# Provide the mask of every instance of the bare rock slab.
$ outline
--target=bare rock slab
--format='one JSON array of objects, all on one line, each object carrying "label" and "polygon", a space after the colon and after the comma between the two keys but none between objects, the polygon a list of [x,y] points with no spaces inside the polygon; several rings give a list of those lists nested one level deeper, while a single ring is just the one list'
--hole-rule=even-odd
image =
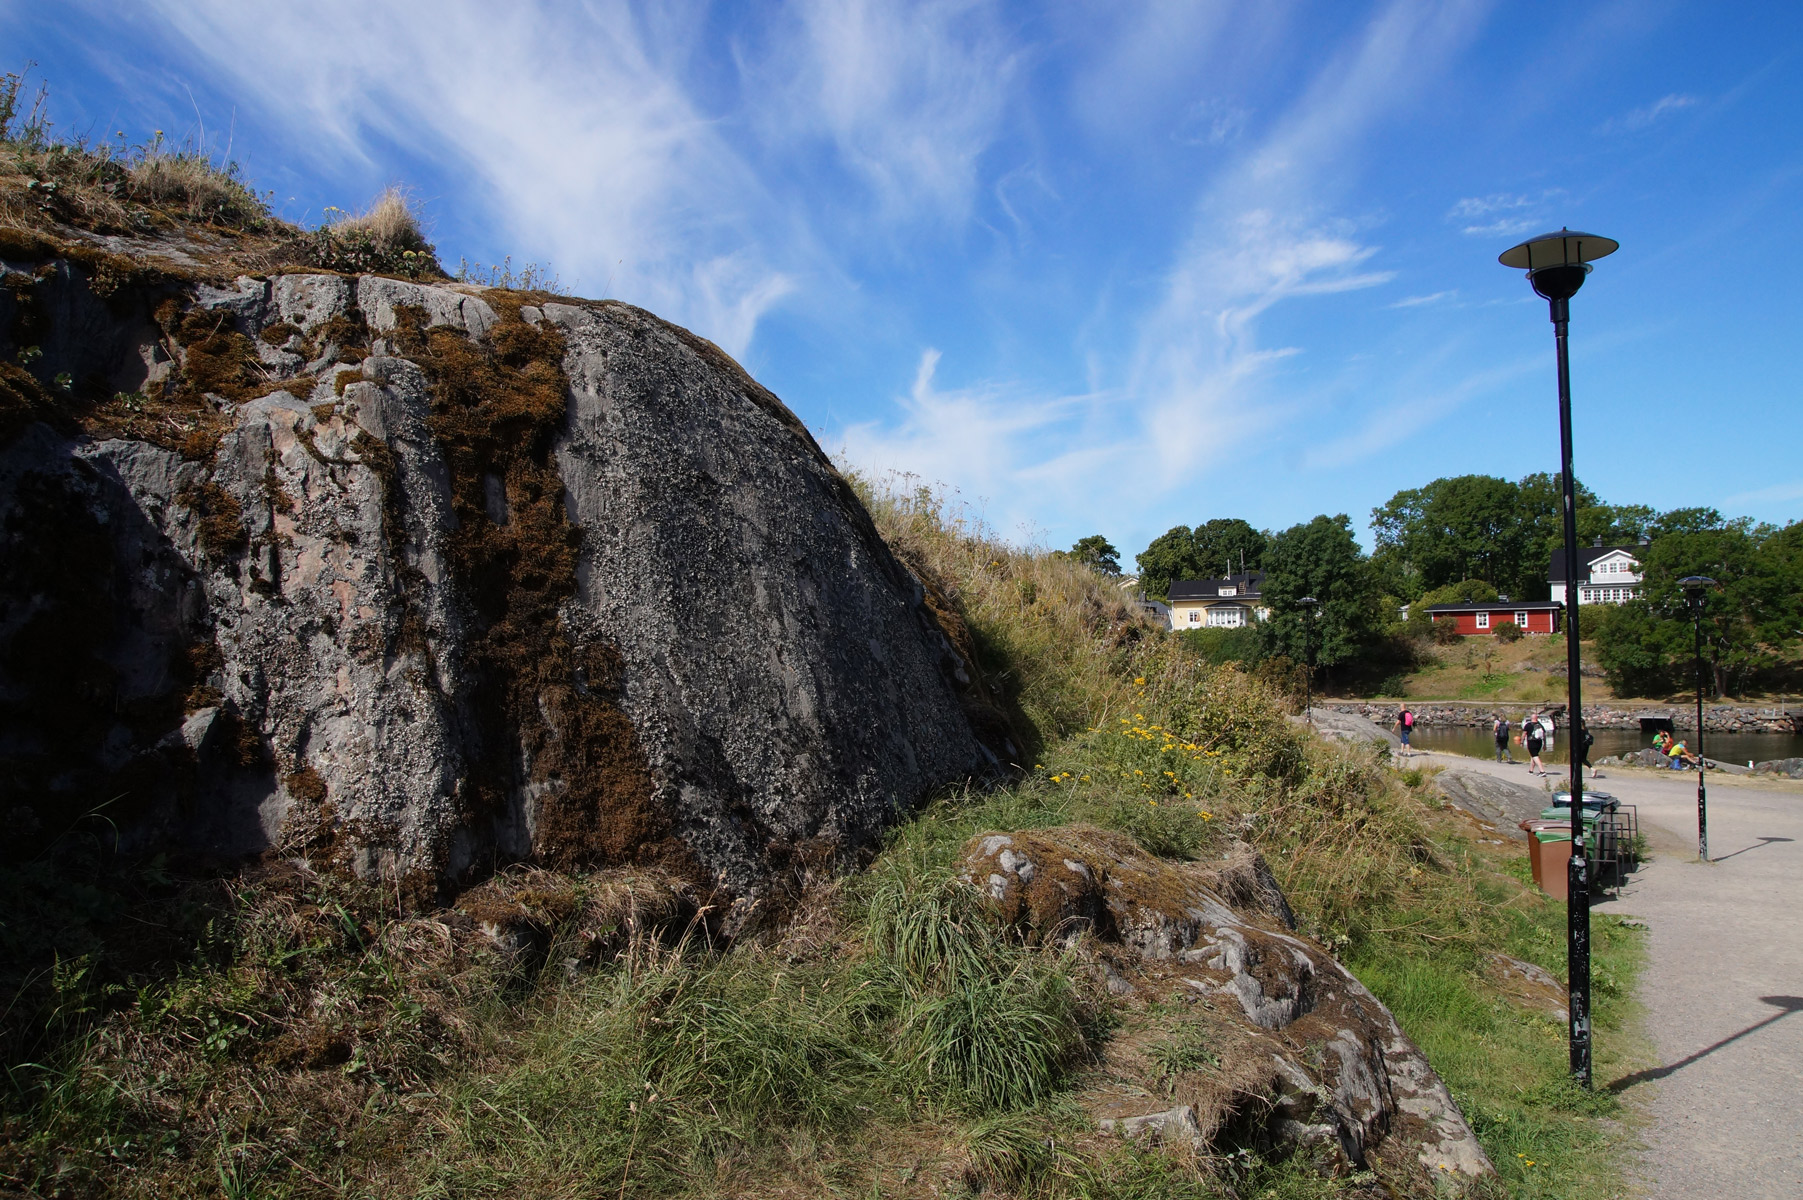
[{"label": "bare rock slab", "polygon": [[[1125,835],[1084,827],[980,835],[965,846],[959,875],[993,900],[1000,918],[1042,937],[1074,940],[1086,935],[1120,951],[1115,959],[1136,987],[1174,984],[1237,1012],[1254,1057],[1270,1063],[1266,1112],[1272,1139],[1321,1145],[1355,1167],[1379,1152],[1390,1161],[1400,1146],[1426,1175],[1446,1174],[1471,1181],[1494,1173],[1475,1135],[1441,1080],[1386,1007],[1320,945],[1292,931],[1281,909],[1264,898],[1255,856],[1243,849],[1214,864],[1175,862],[1150,856]],[[1189,1137],[1180,1109],[1124,1113],[1118,1107],[1103,1117],[1121,1133]],[[1198,1141],[1210,1134],[1190,1111]]]},{"label": "bare rock slab", "polygon": [[33,829],[58,829],[111,796],[123,846],[227,863],[270,852],[383,880],[419,901],[467,886],[509,864],[654,866],[704,886],[713,910],[740,920],[811,872],[840,865],[931,791],[996,769],[960,698],[971,677],[907,569],[892,555],[849,486],[790,411],[713,344],[622,303],[525,303],[507,293],[370,276],[284,275],[97,300],[79,267],[61,263],[38,283],[55,370],[154,392],[198,430],[187,440],[92,435],[77,424],[9,423],[0,435],[0,808]]}]

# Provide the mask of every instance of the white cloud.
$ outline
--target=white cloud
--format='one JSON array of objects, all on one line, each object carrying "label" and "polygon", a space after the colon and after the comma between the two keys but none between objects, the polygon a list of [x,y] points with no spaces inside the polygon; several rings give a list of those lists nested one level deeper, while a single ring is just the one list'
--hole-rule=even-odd
[{"label": "white cloud", "polygon": [[1700,103],[1696,96],[1673,93],[1662,97],[1656,101],[1604,122],[1599,128],[1600,133],[1633,133],[1647,128],[1668,116]]},{"label": "white cloud", "polygon": [[1246,110],[1220,98],[1195,101],[1186,112],[1171,136],[1179,144],[1221,146],[1237,139],[1243,131],[1251,114]]},{"label": "white cloud", "polygon": [[[1345,52],[1326,62],[1302,97],[1262,140],[1235,147],[1235,156],[1201,189],[1190,226],[1164,275],[1159,295],[1139,320],[1133,352],[1119,368],[1103,370],[1095,394],[1055,401],[1006,384],[942,393],[933,384],[938,358],[928,355],[898,424],[854,426],[843,438],[849,460],[872,468],[899,467],[972,493],[1004,497],[1008,509],[1081,528],[1137,528],[1154,511],[1179,495],[1186,510],[1224,499],[1208,468],[1248,451],[1295,462],[1316,434],[1303,404],[1275,399],[1268,382],[1280,365],[1305,353],[1304,346],[1262,344],[1260,321],[1276,304],[1379,286],[1394,275],[1372,265],[1377,252],[1358,223],[1332,215],[1331,205],[1373,129],[1472,34],[1477,11],[1394,3]],[[1374,443],[1340,448],[1337,458],[1382,450]]]},{"label": "white cloud", "polygon": [[[675,19],[653,22],[618,0],[573,9],[452,2],[417,8],[322,0],[306,6],[253,6],[218,0],[159,0],[156,11],[168,30],[238,95],[289,127],[296,143],[323,164],[380,159],[388,141],[428,157],[449,176],[469,181],[464,203],[484,203],[510,243],[553,258],[560,273],[595,288],[611,277],[612,292],[695,328],[735,354],[743,354],[763,313],[792,289],[815,253],[754,169],[683,81],[689,49]],[[270,47],[281,47],[279,69],[271,69]]]},{"label": "white cloud", "polygon": [[1803,479],[1734,494],[1720,501],[1720,507],[1730,510],[1756,505],[1773,504],[1796,500],[1803,500]]},{"label": "white cloud", "polygon": [[1392,309],[1399,309],[1430,306],[1455,298],[1459,293],[1454,289],[1403,298],[1387,306]]},{"label": "white cloud", "polygon": [[766,137],[782,145],[805,136],[829,138],[842,162],[862,179],[886,219],[965,218],[979,186],[979,159],[997,136],[1017,63],[998,26],[993,4],[951,0],[907,4],[892,0],[796,0],[779,20],[771,43],[754,59],[740,57],[756,92],[768,97],[757,105],[753,118]]},{"label": "white cloud", "polygon": [[[986,384],[943,390],[936,381],[941,352],[931,347],[922,352],[909,394],[896,400],[897,419],[851,424],[836,437],[844,460],[861,468],[909,474],[934,485],[945,485],[982,502],[1006,537],[1048,521],[1078,517],[1091,509],[1100,481],[1119,470],[1130,447],[1081,435],[1092,423],[1103,396],[1039,396],[1013,384]],[[1129,482],[1101,485],[1125,492]]]},{"label": "white cloud", "polygon": [[1565,194],[1559,189],[1550,189],[1535,195],[1492,194],[1488,196],[1462,198],[1453,204],[1447,214],[1447,220],[1462,223],[1462,232],[1468,235],[1488,237],[1516,236],[1544,226],[1549,219],[1546,215],[1550,203]]}]

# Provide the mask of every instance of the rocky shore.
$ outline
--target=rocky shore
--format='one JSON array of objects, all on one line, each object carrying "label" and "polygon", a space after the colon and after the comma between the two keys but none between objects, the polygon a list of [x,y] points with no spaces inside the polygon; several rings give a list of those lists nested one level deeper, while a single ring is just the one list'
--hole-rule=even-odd
[{"label": "rocky shore", "polygon": [[[1421,726],[1487,727],[1498,712],[1517,722],[1533,709],[1562,715],[1566,706],[1560,703],[1535,705],[1518,702],[1470,703],[1429,702],[1410,706]],[[1803,731],[1798,713],[1785,709],[1727,705],[1706,705],[1703,721],[1707,732],[1792,733]],[[1681,705],[1651,704],[1625,706],[1585,705],[1584,720],[1591,729],[1641,730],[1647,720],[1669,721],[1674,729],[1695,729],[1695,709]],[[1364,717],[1384,726],[1392,725],[1403,702],[1399,700],[1377,701],[1320,701],[1318,707]]]}]

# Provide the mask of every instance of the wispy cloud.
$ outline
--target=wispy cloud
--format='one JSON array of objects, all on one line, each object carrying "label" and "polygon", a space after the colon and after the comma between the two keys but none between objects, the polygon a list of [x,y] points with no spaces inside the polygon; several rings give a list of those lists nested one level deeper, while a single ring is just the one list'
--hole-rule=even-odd
[{"label": "wispy cloud", "polygon": [[[292,131],[294,146],[329,171],[350,161],[380,162],[395,144],[430,159],[445,176],[466,182],[464,205],[481,205],[521,253],[553,258],[561,274],[595,288],[612,277],[612,291],[698,329],[738,355],[746,351],[761,317],[818,265],[809,237],[686,81],[690,47],[675,22],[655,22],[619,0],[563,11],[532,5],[441,4],[427,21],[401,7],[323,0],[302,8],[249,6],[217,0],[157,0],[161,28],[242,99]],[[268,70],[271,45],[283,47],[281,70]]]},{"label": "wispy cloud", "polygon": [[1386,307],[1393,309],[1400,309],[1422,307],[1433,305],[1456,298],[1458,294],[1457,289],[1441,291],[1429,294],[1408,297],[1395,301]]},{"label": "wispy cloud", "polygon": [[1740,493],[1727,497],[1720,502],[1720,507],[1731,510],[1748,506],[1781,503],[1788,501],[1803,500],[1803,479]]},{"label": "wispy cloud", "polygon": [[1214,98],[1197,101],[1192,104],[1172,133],[1172,140],[1185,145],[1221,146],[1237,139],[1243,132],[1250,115],[1247,110],[1222,99]]},{"label": "wispy cloud", "polygon": [[799,0],[787,8],[755,60],[740,57],[755,93],[764,96],[752,107],[752,119],[766,137],[780,144],[811,136],[829,139],[841,161],[864,182],[882,217],[892,220],[965,218],[980,184],[979,160],[998,134],[1016,67],[1016,55],[1004,38],[992,5],[954,0],[907,4],[894,0]]},{"label": "wispy cloud", "polygon": [[1639,132],[1673,114],[1694,106],[1700,102],[1698,97],[1686,94],[1673,93],[1662,97],[1650,104],[1634,109],[1627,113],[1604,122],[1597,131],[1604,134]]},{"label": "wispy cloud", "polygon": [[1543,225],[1549,202],[1564,193],[1558,189],[1550,189],[1535,195],[1493,194],[1488,196],[1463,198],[1454,203],[1447,214],[1447,220],[1461,224],[1462,232],[1468,235],[1490,237],[1520,235]]},{"label": "wispy cloud", "polygon": [[931,347],[922,352],[909,393],[896,399],[894,419],[851,424],[836,437],[845,459],[856,465],[911,474],[929,482],[951,485],[967,496],[982,500],[991,520],[1009,537],[1047,521],[1073,520],[1093,508],[1096,482],[1122,467],[1132,448],[1113,441],[1106,435],[1093,439],[1080,436],[1086,427],[1093,431],[1099,396],[1044,396],[1010,383],[988,383],[959,388],[942,388],[937,381],[941,352]]}]

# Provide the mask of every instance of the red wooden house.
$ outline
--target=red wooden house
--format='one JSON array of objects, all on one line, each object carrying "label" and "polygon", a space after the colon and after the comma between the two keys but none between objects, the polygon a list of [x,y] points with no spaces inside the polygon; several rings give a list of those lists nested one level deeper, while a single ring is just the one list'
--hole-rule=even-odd
[{"label": "red wooden house", "polygon": [[1491,602],[1457,603],[1432,605],[1426,611],[1434,622],[1451,621],[1462,636],[1492,634],[1498,626],[1511,621],[1525,633],[1548,634],[1558,632],[1563,605],[1555,601],[1540,601],[1526,602],[1503,599]]}]

